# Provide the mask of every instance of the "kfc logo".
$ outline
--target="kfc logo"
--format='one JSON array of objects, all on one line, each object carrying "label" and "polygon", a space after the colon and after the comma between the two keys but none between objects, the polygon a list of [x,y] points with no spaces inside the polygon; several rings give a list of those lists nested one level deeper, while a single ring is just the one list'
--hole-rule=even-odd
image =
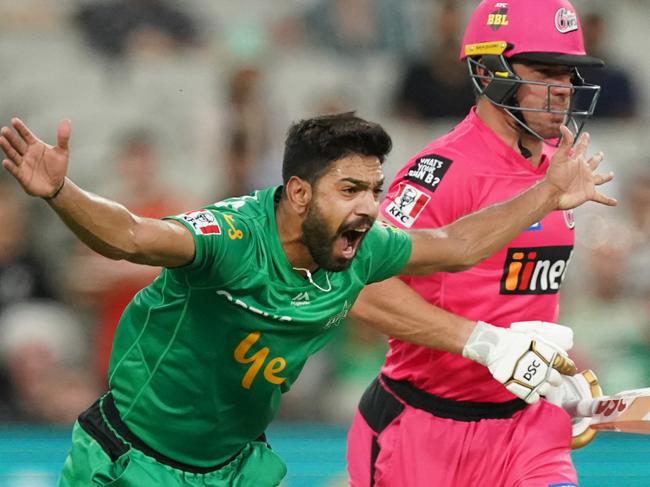
[{"label": "kfc logo", "polygon": [[430,200],[430,196],[422,191],[406,183],[400,183],[397,196],[393,200],[385,209],[385,213],[393,219],[401,224],[405,227],[410,228],[426,206]]}]

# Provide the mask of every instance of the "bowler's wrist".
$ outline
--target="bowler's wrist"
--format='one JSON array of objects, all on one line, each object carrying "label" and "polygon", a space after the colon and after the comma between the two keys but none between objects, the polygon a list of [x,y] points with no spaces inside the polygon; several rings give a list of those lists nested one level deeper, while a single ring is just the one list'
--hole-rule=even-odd
[{"label": "bowler's wrist", "polygon": [[64,177],[62,181],[56,190],[49,195],[47,196],[43,196],[42,198],[46,201],[51,201],[55,199],[60,194],[64,187],[66,182],[66,178]]},{"label": "bowler's wrist", "polygon": [[560,208],[560,201],[562,194],[562,190],[554,184],[546,177],[532,188],[534,192],[535,190],[536,198],[541,202],[540,207],[546,211],[552,211]]}]

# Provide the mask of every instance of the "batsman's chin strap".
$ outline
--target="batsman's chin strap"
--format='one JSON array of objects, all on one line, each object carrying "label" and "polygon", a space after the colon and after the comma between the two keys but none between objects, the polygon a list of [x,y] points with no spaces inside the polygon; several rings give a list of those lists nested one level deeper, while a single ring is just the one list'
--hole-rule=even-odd
[{"label": "batsman's chin strap", "polygon": [[309,269],[293,267],[294,270],[301,272],[305,272],[307,278],[312,285],[318,289],[324,292],[331,292],[332,286],[327,272],[325,270],[325,276],[327,283],[327,289],[320,287],[313,279],[312,274]]},{"label": "batsman's chin strap", "polygon": [[527,159],[529,159],[532,155],[531,151],[523,145],[521,138],[518,138],[518,147],[522,156]]}]

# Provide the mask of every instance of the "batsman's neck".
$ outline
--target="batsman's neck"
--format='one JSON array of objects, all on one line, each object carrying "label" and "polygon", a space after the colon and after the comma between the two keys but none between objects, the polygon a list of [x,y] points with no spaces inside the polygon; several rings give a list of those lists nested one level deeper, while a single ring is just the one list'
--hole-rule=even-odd
[{"label": "batsman's neck", "polygon": [[519,144],[520,139],[522,144],[531,154],[527,159],[534,168],[538,167],[541,163],[543,148],[543,142],[537,138],[527,133],[522,133],[521,127],[502,109],[495,106],[487,99],[482,95],[477,102],[476,114],[494,133],[516,152],[522,154]]}]

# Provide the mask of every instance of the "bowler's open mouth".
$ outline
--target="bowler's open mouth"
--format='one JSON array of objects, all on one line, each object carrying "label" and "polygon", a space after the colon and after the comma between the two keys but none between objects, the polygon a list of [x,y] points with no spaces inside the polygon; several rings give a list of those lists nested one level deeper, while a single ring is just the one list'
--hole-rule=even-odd
[{"label": "bowler's open mouth", "polygon": [[356,228],[343,231],[337,239],[338,243],[337,247],[340,249],[344,258],[349,259],[353,258],[363,238],[369,229],[369,226],[360,226]]}]

